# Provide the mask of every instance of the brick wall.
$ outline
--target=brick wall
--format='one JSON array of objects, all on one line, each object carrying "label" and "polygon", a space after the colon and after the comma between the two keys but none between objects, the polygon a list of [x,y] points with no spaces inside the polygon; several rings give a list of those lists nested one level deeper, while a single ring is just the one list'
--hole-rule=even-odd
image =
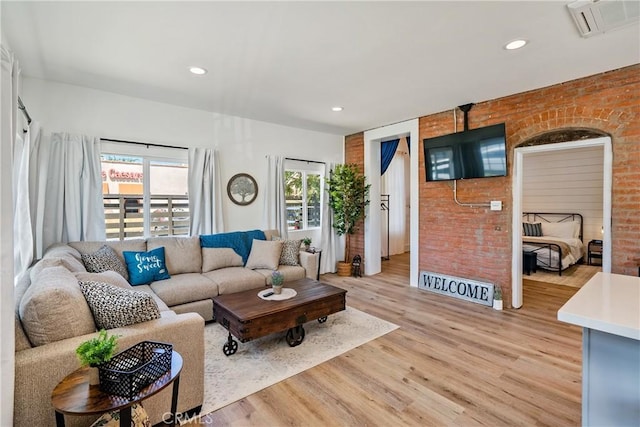
[{"label": "brick wall", "polygon": [[[362,132],[345,137],[345,163],[352,163],[358,165],[361,171],[364,171],[364,133]],[[364,223],[362,220],[358,227],[358,232],[350,237],[350,255],[352,259],[358,253],[363,259],[361,270],[364,271],[364,265],[366,261],[364,258]]]},{"label": "brick wall", "polygon": [[[570,128],[586,128],[595,129],[611,135],[613,148],[612,243],[612,272],[636,276],[640,257],[640,64],[536,90],[476,104],[469,114],[469,127],[474,128],[506,122],[509,176],[502,178],[480,179],[458,182],[458,200],[467,203],[499,200],[503,201],[503,211],[493,212],[486,208],[469,208],[456,205],[453,199],[453,182],[426,182],[422,149],[422,139],[453,132],[453,112],[448,111],[419,118],[420,145],[419,198],[420,269],[495,283],[502,287],[506,306],[511,302],[511,242],[513,149],[529,139],[554,130]],[[362,164],[364,150],[362,133],[346,137],[345,144],[346,161]],[[463,114],[458,110],[458,130],[463,130]]]}]

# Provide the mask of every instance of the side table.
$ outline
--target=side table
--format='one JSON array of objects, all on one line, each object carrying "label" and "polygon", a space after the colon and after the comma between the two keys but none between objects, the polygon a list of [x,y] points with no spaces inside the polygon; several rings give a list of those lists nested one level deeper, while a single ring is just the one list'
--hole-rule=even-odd
[{"label": "side table", "polygon": [[175,425],[179,385],[179,378],[183,364],[183,359],[177,351],[173,350],[170,370],[154,382],[144,388],[132,399],[108,394],[101,391],[98,385],[89,385],[89,368],[81,368],[66,376],[54,389],[51,397],[56,417],[56,426],[64,427],[65,423],[64,415],[89,415],[115,411],[120,411],[120,426],[131,427],[131,406],[159,392],[169,385],[173,384],[171,408],[171,425]]},{"label": "side table", "polygon": [[322,249],[316,248],[314,247],[307,250],[308,253],[316,254],[317,252],[318,256],[317,267],[317,271],[316,280],[320,281],[319,280],[321,264]]},{"label": "side table", "polygon": [[603,244],[602,240],[591,240],[588,244],[588,265],[594,265],[594,260],[599,259],[601,265],[602,257],[602,248]]},{"label": "side table", "polygon": [[535,274],[537,267],[537,253],[533,252],[523,251],[523,273],[530,275],[533,271]]}]

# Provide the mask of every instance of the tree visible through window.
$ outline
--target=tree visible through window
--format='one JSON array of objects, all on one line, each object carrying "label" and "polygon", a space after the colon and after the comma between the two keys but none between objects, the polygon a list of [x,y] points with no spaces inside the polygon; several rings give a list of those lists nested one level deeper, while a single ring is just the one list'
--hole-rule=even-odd
[{"label": "tree visible through window", "polygon": [[321,175],[315,172],[295,170],[287,170],[285,173],[285,190],[288,230],[302,230],[314,228],[319,228],[321,224]]}]

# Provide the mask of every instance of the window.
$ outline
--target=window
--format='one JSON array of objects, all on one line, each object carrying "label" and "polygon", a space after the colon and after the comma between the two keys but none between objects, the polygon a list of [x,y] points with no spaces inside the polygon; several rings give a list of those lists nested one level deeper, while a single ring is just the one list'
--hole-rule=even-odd
[{"label": "window", "polygon": [[188,165],[185,161],[175,160],[168,161],[141,156],[102,154],[101,159],[102,168],[103,192],[106,226],[106,238],[120,240],[139,237],[185,235],[189,234]]},{"label": "window", "polygon": [[288,230],[305,230],[315,228],[321,227],[321,211],[322,181],[320,173],[311,171],[297,170],[285,170],[285,190]]}]

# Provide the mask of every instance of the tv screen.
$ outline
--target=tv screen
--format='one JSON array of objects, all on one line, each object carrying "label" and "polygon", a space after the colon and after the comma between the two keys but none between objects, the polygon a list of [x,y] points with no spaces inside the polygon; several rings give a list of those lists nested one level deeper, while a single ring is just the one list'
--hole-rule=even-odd
[{"label": "tv screen", "polygon": [[452,180],[505,176],[507,175],[506,162],[506,148],[505,127],[504,123],[423,140],[425,160],[426,181]]}]

